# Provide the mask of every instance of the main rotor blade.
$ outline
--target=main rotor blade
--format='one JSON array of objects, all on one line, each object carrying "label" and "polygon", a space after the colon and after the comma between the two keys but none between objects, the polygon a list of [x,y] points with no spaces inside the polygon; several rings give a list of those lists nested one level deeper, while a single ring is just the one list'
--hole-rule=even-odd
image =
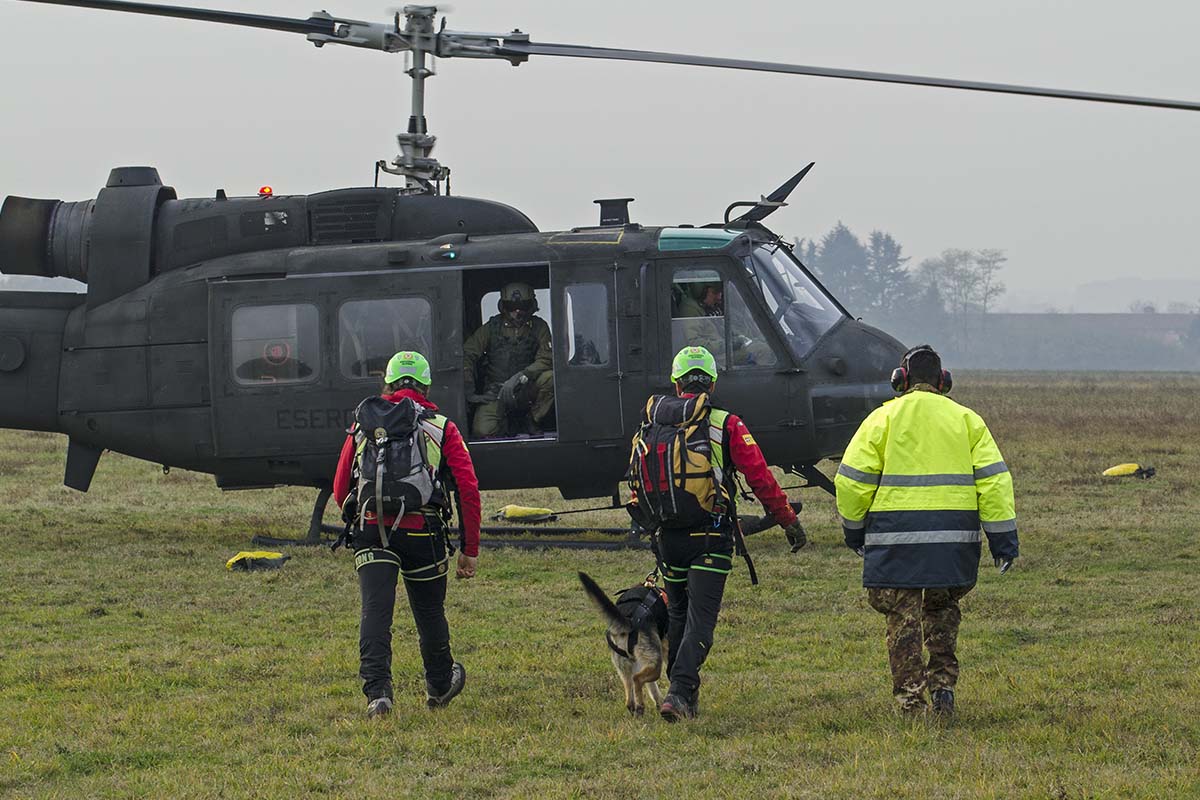
[{"label": "main rotor blade", "polygon": [[546,55],[662,63],[804,75],[876,82],[893,83],[999,93],[1195,111],[1200,111],[1200,102],[1193,102],[1098,93],[910,75],[787,64],[781,63],[645,51],[560,44],[559,43],[505,42],[500,52],[529,55]]},{"label": "main rotor blade", "polygon": [[119,0],[23,0],[29,2],[144,14],[188,19],[305,34],[335,35],[335,25],[333,21],[316,18],[300,19],[196,8],[160,5]]}]

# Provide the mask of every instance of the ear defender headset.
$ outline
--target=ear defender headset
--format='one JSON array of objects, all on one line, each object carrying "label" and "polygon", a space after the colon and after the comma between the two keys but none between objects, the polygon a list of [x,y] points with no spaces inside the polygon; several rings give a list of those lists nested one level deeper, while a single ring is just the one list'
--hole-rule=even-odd
[{"label": "ear defender headset", "polygon": [[[891,377],[891,386],[898,393],[904,393],[910,389],[910,360],[913,355],[924,352],[932,354],[938,360],[940,369],[940,356],[928,345],[918,345],[907,352],[902,359],[900,366],[893,370]],[[951,391],[953,383],[952,376],[949,370],[941,369],[937,385],[935,387],[940,394],[947,394]]]}]

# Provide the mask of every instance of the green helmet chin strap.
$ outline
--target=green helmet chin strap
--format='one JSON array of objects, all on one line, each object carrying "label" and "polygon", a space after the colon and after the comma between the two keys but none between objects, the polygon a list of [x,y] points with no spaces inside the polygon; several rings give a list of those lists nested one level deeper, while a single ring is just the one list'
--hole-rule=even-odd
[{"label": "green helmet chin strap", "polygon": [[701,346],[688,346],[680,350],[676,355],[672,365],[671,380],[676,383],[687,374],[693,372],[700,372],[708,376],[715,383],[718,377],[717,363],[709,350]]},{"label": "green helmet chin strap", "polygon": [[402,351],[397,353],[389,360],[385,373],[385,383],[392,384],[408,378],[426,388],[430,387],[432,380],[429,362],[421,353],[413,351]]}]

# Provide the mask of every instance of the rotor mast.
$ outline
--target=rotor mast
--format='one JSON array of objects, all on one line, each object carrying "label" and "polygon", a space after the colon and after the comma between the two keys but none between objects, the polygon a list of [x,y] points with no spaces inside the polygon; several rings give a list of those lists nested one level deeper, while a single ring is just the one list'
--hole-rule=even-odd
[{"label": "rotor mast", "polygon": [[[436,40],[434,32],[434,18],[437,11],[435,6],[413,6],[403,8],[404,24],[402,34],[407,41],[406,58],[410,63],[405,72],[411,79],[411,110],[407,131],[396,135],[400,152],[390,164],[381,160],[376,165],[381,171],[405,177],[407,190],[415,193],[432,191],[432,183],[448,179],[450,170],[431,156],[437,139],[429,133],[425,114],[425,80],[435,74],[431,60],[436,51]],[[397,13],[395,19],[397,33],[401,32],[400,23],[401,14]]]}]

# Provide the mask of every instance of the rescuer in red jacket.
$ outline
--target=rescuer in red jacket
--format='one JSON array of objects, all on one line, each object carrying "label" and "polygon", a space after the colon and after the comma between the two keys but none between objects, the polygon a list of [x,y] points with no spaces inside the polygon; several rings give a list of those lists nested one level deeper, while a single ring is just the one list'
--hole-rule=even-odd
[{"label": "rescuer in red jacket", "polygon": [[450,557],[445,525],[450,491],[458,491],[463,534],[456,566],[456,576],[467,580],[476,574],[482,502],[470,454],[456,425],[440,414],[426,395],[432,379],[428,361],[418,352],[397,353],[388,363],[382,397],[395,405],[411,400],[422,413],[416,434],[424,438],[429,465],[438,479],[434,497],[428,504],[398,520],[383,514],[384,537],[373,513],[357,514],[358,497],[356,451],[361,451],[362,434],[353,426],[344,444],[333,483],[334,498],[343,509],[343,518],[362,522],[353,539],[362,604],[360,627],[360,675],[371,718],[389,714],[394,703],[391,673],[391,628],[398,579],[402,576],[418,633],[426,680],[426,700],[429,708],[444,707],[462,690],[466,675],[462,665],[452,659],[444,606]]},{"label": "rescuer in red jacket", "polygon": [[[669,628],[668,672],[671,686],[659,712],[669,722],[696,717],[698,711],[699,671],[713,645],[713,635],[735,548],[735,473],[741,473],[768,513],[782,526],[794,552],[806,544],[806,534],[746,425],[737,415],[708,405],[708,395],[714,390],[717,377],[716,361],[706,348],[692,345],[679,351],[671,368],[677,396],[656,395],[650,398],[631,455],[630,478],[634,496],[629,510],[636,523],[658,532],[653,541],[668,598]],[[686,456],[675,451],[682,431],[690,457],[706,451],[711,471],[696,469],[691,459],[681,468]]]}]

